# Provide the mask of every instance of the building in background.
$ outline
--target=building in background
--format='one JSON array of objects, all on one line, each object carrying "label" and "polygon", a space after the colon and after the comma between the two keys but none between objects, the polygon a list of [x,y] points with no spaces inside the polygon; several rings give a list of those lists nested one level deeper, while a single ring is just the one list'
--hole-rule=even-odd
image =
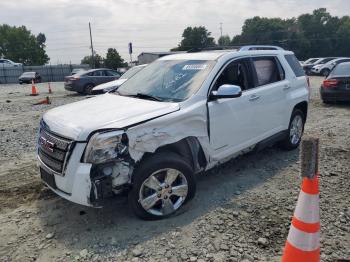
[{"label": "building in background", "polygon": [[138,57],[138,64],[140,65],[144,64],[148,64],[164,56],[171,55],[171,54],[184,53],[184,51],[175,51],[173,52],[169,51],[167,52],[145,52],[141,53]]}]

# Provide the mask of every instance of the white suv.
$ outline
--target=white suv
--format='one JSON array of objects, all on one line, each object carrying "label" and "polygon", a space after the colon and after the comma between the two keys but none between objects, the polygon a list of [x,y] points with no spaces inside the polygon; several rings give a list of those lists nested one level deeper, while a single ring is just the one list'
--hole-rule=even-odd
[{"label": "white suv", "polygon": [[159,219],[173,214],[184,204],[195,195],[196,185],[195,175],[226,161],[242,153],[267,146],[279,142],[285,149],[295,149],[299,145],[307,115],[309,90],[303,70],[292,52],[270,47],[263,51],[261,47],[246,47],[236,50],[211,51],[170,55],[159,59],[146,67],[122,85],[114,92],[55,108],[45,113],[41,122],[37,150],[42,180],[55,192],[62,197],[76,203],[89,206],[101,206],[106,197],[127,191],[129,195],[129,203],[135,214],[144,219]]}]

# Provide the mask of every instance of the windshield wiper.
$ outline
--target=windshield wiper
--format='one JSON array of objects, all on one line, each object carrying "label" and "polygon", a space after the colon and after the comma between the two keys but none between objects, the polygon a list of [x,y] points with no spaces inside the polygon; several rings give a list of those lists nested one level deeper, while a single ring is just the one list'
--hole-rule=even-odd
[{"label": "windshield wiper", "polygon": [[163,101],[162,99],[156,96],[154,96],[147,94],[142,93],[138,93],[136,94],[131,94],[127,96],[129,96],[138,98],[151,100],[158,101]]}]

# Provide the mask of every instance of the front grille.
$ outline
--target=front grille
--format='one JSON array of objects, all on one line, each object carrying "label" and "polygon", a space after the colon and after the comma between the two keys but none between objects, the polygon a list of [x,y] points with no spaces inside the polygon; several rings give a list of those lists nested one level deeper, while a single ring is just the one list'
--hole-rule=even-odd
[{"label": "front grille", "polygon": [[45,128],[41,127],[40,129],[38,141],[38,155],[41,161],[50,169],[62,175],[63,175],[66,164],[68,160],[69,155],[72,149],[73,141],[59,136],[51,132],[46,130]]}]

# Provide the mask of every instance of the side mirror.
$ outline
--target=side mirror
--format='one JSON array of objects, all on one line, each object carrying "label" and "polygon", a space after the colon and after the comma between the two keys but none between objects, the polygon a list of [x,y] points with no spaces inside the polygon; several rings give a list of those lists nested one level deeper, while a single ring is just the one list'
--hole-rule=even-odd
[{"label": "side mirror", "polygon": [[242,95],[242,91],[240,86],[227,84],[223,84],[225,85],[221,85],[216,91],[212,91],[210,95],[210,98],[213,100],[223,98],[236,98],[241,96]]}]

